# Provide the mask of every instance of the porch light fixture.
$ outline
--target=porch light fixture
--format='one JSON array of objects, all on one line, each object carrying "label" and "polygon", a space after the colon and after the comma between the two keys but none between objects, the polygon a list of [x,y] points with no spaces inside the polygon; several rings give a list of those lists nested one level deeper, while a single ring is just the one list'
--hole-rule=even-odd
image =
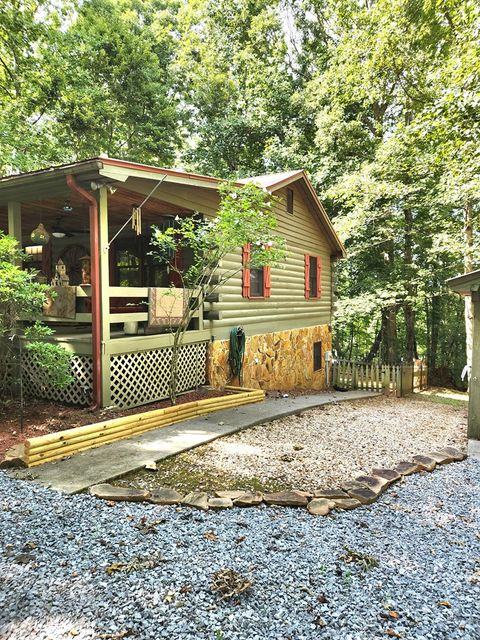
[{"label": "porch light fixture", "polygon": [[52,231],[52,236],[58,239],[64,238],[66,235],[66,233],[62,231]]},{"label": "porch light fixture", "polygon": [[47,245],[50,239],[50,234],[46,230],[43,224],[41,222],[37,228],[33,230],[30,236],[33,243],[37,245]]},{"label": "porch light fixture", "polygon": [[[65,213],[72,213],[73,209],[73,208],[70,202],[67,199],[64,204],[62,208],[62,212]],[[55,235],[54,233],[53,235]],[[58,237],[57,235],[56,237]]]}]

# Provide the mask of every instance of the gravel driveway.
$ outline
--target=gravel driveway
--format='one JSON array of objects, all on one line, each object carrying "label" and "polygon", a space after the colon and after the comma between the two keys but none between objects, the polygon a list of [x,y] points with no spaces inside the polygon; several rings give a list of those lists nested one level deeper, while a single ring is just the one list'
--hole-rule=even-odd
[{"label": "gravel driveway", "polygon": [[[413,476],[391,489],[374,505],[322,518],[311,517],[305,510],[272,508],[234,509],[222,513],[138,504],[108,504],[86,495],[67,497],[0,473],[0,638],[15,640],[55,640],[64,638],[225,640],[306,639],[378,640],[393,637],[415,640],[478,640],[480,625],[480,461],[469,460],[444,466],[432,473]],[[228,567],[253,580],[255,584],[236,601],[222,601],[209,589],[212,572]],[[107,566],[127,562],[153,559],[155,567],[106,573]],[[366,554],[373,567],[368,569],[352,559],[356,552]]]},{"label": "gravel driveway", "polygon": [[[159,463],[157,473],[139,471],[116,483],[148,488],[168,485],[186,491],[200,487],[208,490],[250,487],[266,491],[287,488],[294,488],[313,491],[320,488],[336,488],[346,481],[371,471],[372,467],[390,467],[409,457],[450,446],[466,451],[467,406],[450,406],[412,398],[398,399],[380,396],[358,401],[327,405],[303,413],[272,421],[217,440]],[[258,486],[252,487],[252,478]]]}]

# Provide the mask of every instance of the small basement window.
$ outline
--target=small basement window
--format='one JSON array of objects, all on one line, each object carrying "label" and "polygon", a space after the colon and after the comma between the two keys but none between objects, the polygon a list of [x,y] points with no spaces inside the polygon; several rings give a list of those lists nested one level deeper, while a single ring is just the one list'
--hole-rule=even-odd
[{"label": "small basement window", "polygon": [[321,370],[322,366],[322,344],[320,340],[319,342],[315,342],[313,345],[313,367],[314,371],[318,371]]},{"label": "small basement window", "polygon": [[291,214],[293,214],[294,202],[294,193],[292,189],[287,187],[286,191],[287,199],[287,212]]}]

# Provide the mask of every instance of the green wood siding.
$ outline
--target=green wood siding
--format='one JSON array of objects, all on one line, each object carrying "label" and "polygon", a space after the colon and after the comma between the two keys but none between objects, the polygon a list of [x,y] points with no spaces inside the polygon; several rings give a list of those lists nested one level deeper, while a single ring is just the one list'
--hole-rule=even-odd
[{"label": "green wood siding", "polygon": [[[279,224],[278,233],[287,240],[287,257],[283,268],[273,268],[271,272],[271,293],[269,299],[246,299],[242,297],[242,275],[240,271],[219,290],[219,302],[210,304],[210,309],[220,312],[220,319],[207,323],[216,339],[226,339],[231,327],[241,324],[250,335],[280,330],[291,329],[331,323],[332,311],[332,291],[331,249],[320,223],[311,211],[307,200],[302,190],[294,184],[289,186],[294,190],[294,214],[289,214],[286,210],[286,189],[280,189],[275,195],[280,199],[275,209]],[[304,253],[322,257],[322,294],[320,298],[305,299],[304,286]],[[223,261],[222,267],[227,270],[237,270],[241,263],[241,250],[231,255]]]}]

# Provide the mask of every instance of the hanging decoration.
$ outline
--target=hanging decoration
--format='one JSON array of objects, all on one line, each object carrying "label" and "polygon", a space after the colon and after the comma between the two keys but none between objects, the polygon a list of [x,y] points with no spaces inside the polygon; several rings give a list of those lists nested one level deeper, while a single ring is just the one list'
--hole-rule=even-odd
[{"label": "hanging decoration", "polygon": [[142,231],[142,225],[141,208],[139,207],[133,207],[132,214],[132,229],[137,232],[136,233],[137,235],[141,235]]},{"label": "hanging decoration", "polygon": [[30,236],[33,243],[37,245],[43,245],[41,246],[47,245],[50,239],[50,234],[46,230],[43,224],[39,223],[38,227],[32,231]]}]

